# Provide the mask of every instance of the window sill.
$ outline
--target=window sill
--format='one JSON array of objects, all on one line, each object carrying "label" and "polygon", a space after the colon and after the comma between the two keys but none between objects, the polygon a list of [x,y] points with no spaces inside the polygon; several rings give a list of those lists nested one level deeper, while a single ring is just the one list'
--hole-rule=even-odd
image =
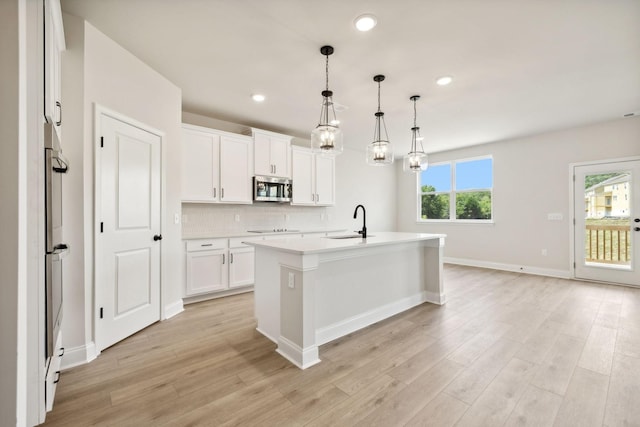
[{"label": "window sill", "polygon": [[495,225],[495,220],[417,220],[415,224],[422,225],[432,225],[436,224],[449,225],[476,225],[491,226]]}]

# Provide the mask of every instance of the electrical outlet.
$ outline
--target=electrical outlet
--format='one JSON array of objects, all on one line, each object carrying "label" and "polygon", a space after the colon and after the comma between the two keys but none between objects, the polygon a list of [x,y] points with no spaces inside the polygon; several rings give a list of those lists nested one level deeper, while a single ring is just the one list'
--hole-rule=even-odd
[{"label": "electrical outlet", "polygon": [[324,220],[325,216],[324,212],[323,214],[322,212],[320,215],[320,220]]},{"label": "electrical outlet", "polygon": [[285,221],[289,221],[290,220],[290,216],[289,214],[285,214]]},{"label": "electrical outlet", "polygon": [[547,256],[547,249],[542,249],[541,251],[541,255],[543,256]]},{"label": "electrical outlet", "polygon": [[295,287],[295,275],[293,272],[289,272],[288,275],[288,287],[292,289],[296,288]]},{"label": "electrical outlet", "polygon": [[235,218],[234,216],[235,222],[240,222],[240,216],[239,214],[235,214]]},{"label": "electrical outlet", "polygon": [[563,214],[561,213],[549,213],[548,216],[548,220],[553,221],[562,221],[563,219]]}]

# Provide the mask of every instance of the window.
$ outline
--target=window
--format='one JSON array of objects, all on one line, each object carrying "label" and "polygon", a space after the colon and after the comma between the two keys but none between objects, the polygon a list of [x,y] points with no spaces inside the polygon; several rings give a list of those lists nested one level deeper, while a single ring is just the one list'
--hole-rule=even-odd
[{"label": "window", "polygon": [[473,159],[467,159],[429,165],[428,169],[420,174],[418,180],[419,213],[417,217],[419,221],[445,220],[450,221],[478,221],[491,222],[493,217],[492,212],[493,162],[491,156]]}]

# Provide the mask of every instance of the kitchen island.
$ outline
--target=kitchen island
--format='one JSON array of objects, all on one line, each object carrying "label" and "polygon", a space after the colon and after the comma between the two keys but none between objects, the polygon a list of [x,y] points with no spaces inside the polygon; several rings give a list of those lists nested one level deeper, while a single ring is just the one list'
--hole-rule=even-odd
[{"label": "kitchen island", "polygon": [[348,334],[425,302],[445,304],[442,273],[442,259],[445,235],[437,234],[380,232],[366,238],[340,236],[317,238],[299,238],[245,242],[255,247],[255,315],[257,319],[257,330],[277,344],[277,352],[302,369],[320,362],[318,346]]}]

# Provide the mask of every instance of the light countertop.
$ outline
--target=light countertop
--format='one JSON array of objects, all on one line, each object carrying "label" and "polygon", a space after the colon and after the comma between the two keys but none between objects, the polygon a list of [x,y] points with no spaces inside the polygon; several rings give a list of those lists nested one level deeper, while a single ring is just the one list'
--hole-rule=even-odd
[{"label": "light countertop", "polygon": [[311,234],[316,233],[347,233],[347,230],[343,229],[295,229],[297,230],[274,232],[260,232],[260,233],[244,231],[221,232],[187,233],[183,234],[182,240],[215,239],[220,238],[255,237],[266,236],[280,235],[284,238],[289,235]]},{"label": "light countertop", "polygon": [[[359,237],[344,239],[338,239],[326,237],[298,238],[285,238],[274,240],[247,241],[246,244],[257,247],[264,248],[269,248],[280,251],[298,254],[305,254],[329,252],[377,246],[398,244],[405,243],[444,238],[445,234],[412,233],[392,232],[377,232],[373,231],[366,239]],[[345,235],[352,235],[355,233],[345,233]]]}]

